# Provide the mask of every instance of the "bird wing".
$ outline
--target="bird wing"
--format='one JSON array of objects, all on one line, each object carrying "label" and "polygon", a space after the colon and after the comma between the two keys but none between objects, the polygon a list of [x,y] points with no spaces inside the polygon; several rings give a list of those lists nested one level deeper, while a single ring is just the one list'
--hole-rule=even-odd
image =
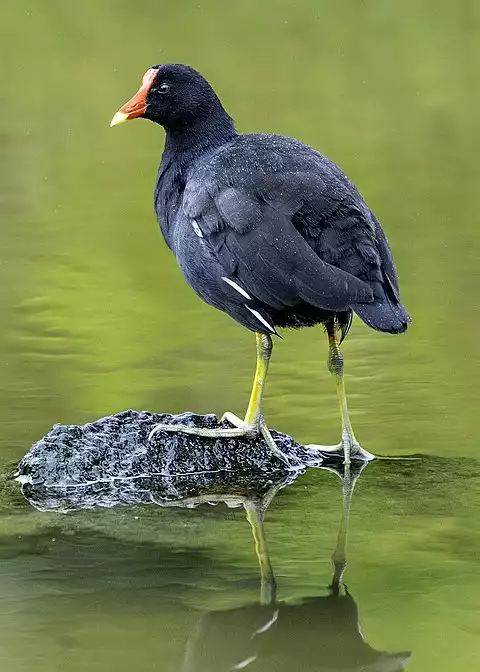
[{"label": "bird wing", "polygon": [[291,217],[256,196],[234,187],[228,187],[221,190],[205,212],[197,209],[191,215],[228,276],[237,279],[254,297],[273,308],[280,309],[286,306],[293,305],[302,299],[320,308],[336,310],[346,309],[353,303],[373,300],[372,290],[364,281],[343,270],[324,261],[307,242],[293,224]]},{"label": "bird wing", "polygon": [[372,302],[374,298],[371,282],[381,280],[381,258],[376,244],[374,220],[366,216],[361,208],[366,208],[360,195],[338,168],[314,150],[296,141],[276,136],[240,136],[244,141],[223,149],[208,163],[195,171],[187,181],[183,202],[183,211],[198,228],[228,277],[236,281],[258,300],[275,309],[281,309],[303,300],[322,309],[341,311],[359,303]]}]

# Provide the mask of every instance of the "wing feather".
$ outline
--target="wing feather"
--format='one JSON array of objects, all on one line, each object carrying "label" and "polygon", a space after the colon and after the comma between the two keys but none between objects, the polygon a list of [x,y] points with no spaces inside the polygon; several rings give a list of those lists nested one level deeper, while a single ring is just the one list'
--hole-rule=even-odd
[{"label": "wing feather", "polygon": [[[293,225],[291,219],[278,209],[250,194],[229,187],[219,193],[216,198],[208,202],[208,208],[195,214],[196,221],[226,273],[238,280],[242,286],[258,300],[275,309],[291,306],[301,300],[323,309],[336,310],[346,310],[352,303],[373,301],[373,293],[367,283],[347,272],[323,261],[315,252]],[[217,210],[217,218],[213,219],[213,202]]]},{"label": "wing feather", "polygon": [[[339,312],[354,309],[370,326],[388,330],[389,309],[405,322],[409,315],[399,313],[398,281],[392,256],[383,230],[358,191],[338,167],[316,151],[300,142],[278,136],[242,136],[220,150],[188,179],[182,205],[184,214],[198,223],[206,243],[227,277],[238,283],[259,302],[275,310],[281,310],[302,301],[322,309]],[[376,327],[377,315],[382,324]]]}]

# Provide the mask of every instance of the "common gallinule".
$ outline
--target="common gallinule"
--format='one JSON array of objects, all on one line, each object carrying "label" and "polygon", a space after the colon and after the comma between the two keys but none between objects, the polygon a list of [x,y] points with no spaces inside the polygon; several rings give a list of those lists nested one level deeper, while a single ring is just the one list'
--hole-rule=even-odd
[{"label": "common gallinule", "polygon": [[207,436],[227,437],[261,433],[278,458],[284,459],[269,431],[261,413],[261,400],[276,327],[302,327],[324,324],[329,344],[328,369],[335,377],[342,418],[342,443],[345,462],[361,450],[349,421],[343,378],[343,359],[339,346],[351,326],[353,311],[374,330],[395,333],[405,332],[410,318],[399,298],[398,281],[391,251],[382,228],[360,194],[341,169],[316,150],[292,138],[269,134],[240,134],[209,83],[193,68],[179,64],[163,64],[148,68],[139,91],[112,117],[112,126],[132,118],[143,117],[162,125],[166,132],[165,145],[157,177],[154,195],[155,210],[165,241],[175,255],[186,281],[205,302],[229,314],[232,318],[256,334],[257,364],[251,397],[243,420],[228,412],[223,416],[234,428],[204,429],[160,424],[154,431],[181,431]]}]

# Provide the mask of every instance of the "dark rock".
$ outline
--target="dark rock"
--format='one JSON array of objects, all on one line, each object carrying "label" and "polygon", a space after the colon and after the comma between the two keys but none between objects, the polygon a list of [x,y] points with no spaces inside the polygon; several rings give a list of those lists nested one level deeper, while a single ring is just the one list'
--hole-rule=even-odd
[{"label": "dark rock", "polygon": [[181,433],[159,432],[149,441],[149,433],[157,423],[179,424],[208,428],[218,428],[217,416],[186,413],[180,415],[158,414],[129,410],[83,425],[55,425],[46,436],[34,445],[19,463],[17,475],[24,495],[35,507],[44,510],[55,509],[64,511],[97,506],[110,507],[122,503],[134,504],[152,502],[163,505],[184,500],[201,501],[204,494],[215,501],[215,495],[229,494],[233,501],[237,493],[240,501],[251,494],[260,497],[273,487],[277,489],[293,481],[309,466],[319,466],[322,462],[321,451],[300,445],[287,435],[272,430],[276,444],[290,460],[290,467],[275,457],[262,438],[208,438]]}]

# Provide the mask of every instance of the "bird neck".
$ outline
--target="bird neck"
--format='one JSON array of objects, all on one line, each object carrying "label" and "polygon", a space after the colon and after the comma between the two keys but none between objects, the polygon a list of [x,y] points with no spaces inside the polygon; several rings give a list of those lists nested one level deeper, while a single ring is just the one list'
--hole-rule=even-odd
[{"label": "bird neck", "polygon": [[200,156],[213,150],[225,144],[237,136],[233,121],[222,107],[212,115],[198,118],[192,121],[184,122],[173,127],[165,128],[166,136],[162,162],[169,162],[174,158],[175,162],[185,165],[193,161]]}]

